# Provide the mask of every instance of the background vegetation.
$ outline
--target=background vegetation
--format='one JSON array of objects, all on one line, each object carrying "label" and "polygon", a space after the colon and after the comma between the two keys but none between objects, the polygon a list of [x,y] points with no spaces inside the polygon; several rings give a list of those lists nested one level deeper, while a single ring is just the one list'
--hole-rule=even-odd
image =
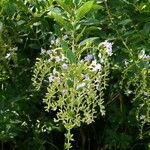
[{"label": "background vegetation", "polygon": [[150,139],[150,50],[150,1],[148,0],[69,0],[1,0],[0,3],[0,141],[2,150],[18,150],[22,149],[27,150],[56,150],[64,150],[65,136],[66,130],[63,121],[55,122],[57,111],[45,111],[46,104],[43,101],[46,89],[45,84],[37,91],[33,81],[37,60],[46,56],[40,53],[45,53],[49,50],[60,47],[69,51],[67,56],[70,61],[74,61],[75,57],[73,53],[75,49],[82,50],[86,47],[91,47],[83,53],[79,55],[82,59],[89,53],[96,55],[91,49],[106,40],[113,43],[113,54],[109,57],[107,61],[110,65],[107,77],[107,87],[103,89],[103,106],[106,114],[102,116],[98,107],[94,122],[92,121],[88,124],[82,121],[80,126],[70,129],[74,139],[71,143],[72,149],[79,150],[135,150],[148,150],[150,147],[149,139]]}]

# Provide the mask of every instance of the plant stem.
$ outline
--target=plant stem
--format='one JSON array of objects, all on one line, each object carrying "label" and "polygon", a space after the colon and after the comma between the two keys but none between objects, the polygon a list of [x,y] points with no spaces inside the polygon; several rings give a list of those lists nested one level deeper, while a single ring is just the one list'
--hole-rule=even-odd
[{"label": "plant stem", "polygon": [[[68,147],[67,150],[71,149],[70,148],[70,145],[69,147],[70,143],[70,139],[68,137],[67,142]],[[70,129],[67,130],[69,131],[67,131],[70,136]]]},{"label": "plant stem", "polygon": [[3,142],[1,142],[1,150],[3,150]]}]

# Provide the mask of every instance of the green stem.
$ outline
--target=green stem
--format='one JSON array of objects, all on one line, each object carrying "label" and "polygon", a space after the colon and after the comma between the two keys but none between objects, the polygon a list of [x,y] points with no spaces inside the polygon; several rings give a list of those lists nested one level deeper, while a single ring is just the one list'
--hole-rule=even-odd
[{"label": "green stem", "polygon": [[72,52],[75,52],[75,24],[76,24],[74,20],[72,24],[73,24],[72,39]]},{"label": "green stem", "polygon": [[[70,145],[70,139],[68,137],[67,141],[67,145]],[[70,129],[68,129],[68,133],[70,136]],[[71,148],[68,146],[67,150],[69,150]]]},{"label": "green stem", "polygon": [[1,142],[1,150],[3,150],[3,142]]}]

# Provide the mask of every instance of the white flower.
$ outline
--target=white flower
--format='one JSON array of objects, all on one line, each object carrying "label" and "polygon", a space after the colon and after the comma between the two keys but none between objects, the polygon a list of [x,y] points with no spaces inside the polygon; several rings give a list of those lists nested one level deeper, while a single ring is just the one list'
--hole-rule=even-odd
[{"label": "white flower", "polygon": [[41,54],[43,54],[47,51],[45,49],[41,48]]},{"label": "white flower", "polygon": [[58,53],[55,51],[57,50],[52,49],[51,52],[54,54]]},{"label": "white flower", "polygon": [[52,72],[54,76],[56,73],[56,68],[54,68]]},{"label": "white flower", "polygon": [[64,35],[64,40],[67,40],[69,38],[68,35]]},{"label": "white flower", "polygon": [[67,94],[67,90],[65,89],[62,90],[62,95],[66,95]]},{"label": "white flower", "polygon": [[126,59],[124,62],[125,67],[126,66],[127,67],[129,63]]},{"label": "white flower", "polygon": [[65,62],[62,66],[62,67],[65,71],[68,67],[68,66]]},{"label": "white flower", "polygon": [[146,55],[146,53],[143,58],[146,59],[150,59],[150,55]]},{"label": "white flower", "polygon": [[51,77],[50,75],[48,78],[49,83],[51,83],[53,79],[52,75]]},{"label": "white flower", "polygon": [[146,92],[144,92],[144,96],[148,96],[148,93]]},{"label": "white flower", "polygon": [[144,120],[145,118],[144,114],[143,116],[142,114],[140,117],[140,120]]},{"label": "white flower", "polygon": [[113,53],[112,52],[112,45],[114,45],[106,40],[105,41],[101,43],[104,47],[105,49],[106,47],[106,51],[110,57]]},{"label": "white flower", "polygon": [[55,59],[56,62],[59,62],[60,61],[60,57],[58,56],[56,56]]},{"label": "white flower", "polygon": [[59,45],[60,43],[60,39],[58,37],[55,42],[56,42],[56,45]]},{"label": "white flower", "polygon": [[54,58],[52,54],[50,54],[50,60],[54,60],[52,59]]},{"label": "white flower", "polygon": [[98,54],[98,55],[100,63],[104,63],[104,60],[101,53]]},{"label": "white flower", "polygon": [[101,64],[97,63],[99,64],[96,64],[95,69],[96,72],[97,70],[100,71],[102,69]]},{"label": "white flower", "polygon": [[79,83],[76,88],[77,90],[82,88],[86,85],[83,81],[82,83]]},{"label": "white flower", "polygon": [[93,60],[90,66],[90,69],[91,67],[93,71],[100,71],[102,68],[101,64],[96,62],[96,60]]},{"label": "white flower", "polygon": [[64,55],[63,53],[62,56],[61,60],[63,61],[67,59]]},{"label": "white flower", "polygon": [[97,62],[96,60],[93,60],[91,64],[92,66],[96,66]]},{"label": "white flower", "polygon": [[57,84],[60,83],[60,77],[55,77],[55,80]]},{"label": "white flower", "polygon": [[7,59],[12,55],[10,53],[6,53],[8,54],[4,57]]},{"label": "white flower", "polygon": [[84,64],[84,61],[82,60],[80,60],[80,64]]},{"label": "white flower", "polygon": [[90,81],[90,78],[88,74],[87,73],[84,77],[86,81]]},{"label": "white flower", "polygon": [[53,40],[51,40],[51,45],[55,44],[55,41]]}]

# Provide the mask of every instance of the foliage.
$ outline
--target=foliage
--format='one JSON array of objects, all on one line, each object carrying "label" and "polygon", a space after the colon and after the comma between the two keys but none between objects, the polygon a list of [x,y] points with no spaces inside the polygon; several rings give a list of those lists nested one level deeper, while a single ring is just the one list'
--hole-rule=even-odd
[{"label": "foliage", "polygon": [[[149,139],[150,133],[149,129],[150,121],[150,81],[149,77],[150,73],[150,31],[149,27],[150,21],[150,0],[120,0],[116,1],[106,0],[1,0],[0,3],[0,109],[0,133],[1,149],[18,149],[63,149],[63,144],[68,142],[68,150],[71,143],[72,149],[122,149],[149,149]],[[73,135],[74,142],[69,137]],[[64,142],[64,134],[67,138]],[[60,141],[60,145],[54,141]],[[113,43],[111,52],[111,44]]]}]

